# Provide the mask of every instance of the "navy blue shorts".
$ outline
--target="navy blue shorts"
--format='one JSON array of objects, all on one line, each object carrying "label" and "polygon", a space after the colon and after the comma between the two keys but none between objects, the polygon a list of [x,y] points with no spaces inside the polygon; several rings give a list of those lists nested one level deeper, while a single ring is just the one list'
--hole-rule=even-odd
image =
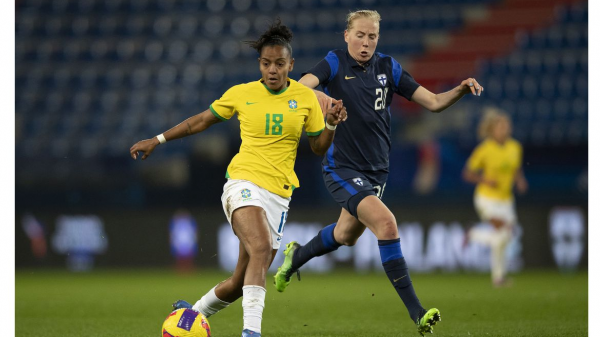
[{"label": "navy blue shorts", "polygon": [[381,199],[383,194],[388,175],[388,172],[382,171],[358,171],[346,168],[332,168],[328,166],[322,166],[322,171],[324,180],[326,187],[337,203],[355,217],[358,218],[357,213],[358,204],[366,197],[370,195],[374,195]]}]

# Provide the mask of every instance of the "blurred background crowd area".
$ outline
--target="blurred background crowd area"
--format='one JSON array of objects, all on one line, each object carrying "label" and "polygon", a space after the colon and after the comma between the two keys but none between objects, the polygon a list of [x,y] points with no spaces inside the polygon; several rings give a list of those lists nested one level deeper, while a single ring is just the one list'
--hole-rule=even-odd
[{"label": "blurred background crowd area", "polygon": [[[486,89],[481,97],[467,96],[441,114],[433,114],[397,96],[391,109],[393,138],[390,175],[385,192],[385,201],[427,206],[430,202],[463,203],[471,209],[472,186],[462,182],[460,174],[466,159],[478,142],[476,127],[486,107],[499,107],[512,115],[515,138],[524,144],[524,172],[530,183],[530,193],[522,198],[525,204],[587,205],[588,125],[588,1],[574,0],[245,0],[17,0],[16,5],[16,212],[43,209],[74,211],[99,207],[137,209],[159,204],[192,207],[208,202],[217,209],[227,163],[240,146],[238,121],[217,124],[203,134],[168,143],[156,149],[151,158],[143,162],[130,160],[128,150],[136,141],[155,136],[207,107],[232,85],[260,79],[256,52],[242,42],[255,39],[276,16],[293,30],[295,67],[290,76],[295,79],[323,58],[329,50],[347,47],[343,39],[347,12],[358,9],[377,9],[382,16],[378,51],[395,57],[419,82],[434,93],[448,90],[467,77],[475,77]],[[296,167],[302,187],[295,192],[292,205],[319,205],[337,208],[323,186],[318,159],[304,139],[300,145]]]}]

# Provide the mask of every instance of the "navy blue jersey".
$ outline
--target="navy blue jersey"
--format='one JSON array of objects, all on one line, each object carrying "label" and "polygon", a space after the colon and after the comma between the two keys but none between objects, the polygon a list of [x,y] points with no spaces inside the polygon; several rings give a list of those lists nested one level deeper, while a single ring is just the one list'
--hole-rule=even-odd
[{"label": "navy blue jersey", "polygon": [[394,58],[380,53],[375,53],[371,59],[363,65],[358,64],[346,50],[334,50],[329,52],[325,58],[307,72],[317,77],[325,93],[336,99],[342,99],[348,114],[348,119],[337,127],[335,138],[323,161],[323,166],[337,168],[349,168],[357,170],[374,171],[388,171],[391,142],[390,106],[394,92],[409,100],[420,85],[401,66]]}]

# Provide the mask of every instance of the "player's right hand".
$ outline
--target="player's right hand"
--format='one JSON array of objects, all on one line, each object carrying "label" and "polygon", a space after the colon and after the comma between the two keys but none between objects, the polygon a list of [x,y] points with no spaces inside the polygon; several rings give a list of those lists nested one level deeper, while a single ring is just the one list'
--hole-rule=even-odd
[{"label": "player's right hand", "polygon": [[144,153],[141,159],[143,160],[147,158],[153,151],[156,146],[160,143],[156,137],[140,141],[133,145],[130,149],[130,154],[133,159],[136,160],[140,152]]},{"label": "player's right hand", "polygon": [[326,115],[328,111],[332,106],[333,105],[339,102],[339,101],[327,95],[321,91],[315,90],[314,91],[316,95],[324,117]]}]

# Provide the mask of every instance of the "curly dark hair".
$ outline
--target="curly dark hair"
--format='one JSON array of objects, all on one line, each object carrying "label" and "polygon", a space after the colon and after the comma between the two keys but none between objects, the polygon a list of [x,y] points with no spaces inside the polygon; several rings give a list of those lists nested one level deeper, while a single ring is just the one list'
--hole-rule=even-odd
[{"label": "curly dark hair", "polygon": [[278,45],[286,47],[292,57],[292,51],[291,42],[293,38],[293,34],[291,30],[286,26],[282,25],[281,21],[278,17],[264,33],[260,36],[258,40],[254,41],[243,41],[247,44],[254,49],[260,54],[264,46],[274,46]]}]

